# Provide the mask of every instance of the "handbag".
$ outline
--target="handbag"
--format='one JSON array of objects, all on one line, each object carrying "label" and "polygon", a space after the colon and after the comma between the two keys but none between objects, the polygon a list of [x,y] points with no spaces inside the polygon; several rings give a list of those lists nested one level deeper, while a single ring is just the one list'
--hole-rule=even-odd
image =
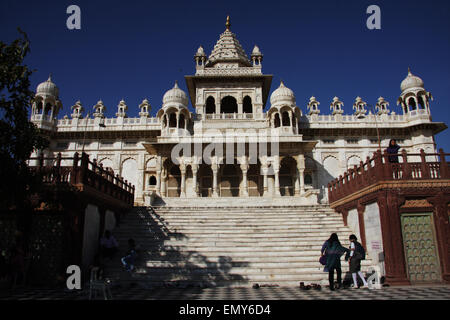
[{"label": "handbag", "polygon": [[326,255],[324,255],[319,258],[319,262],[323,265],[326,265],[327,259]]}]

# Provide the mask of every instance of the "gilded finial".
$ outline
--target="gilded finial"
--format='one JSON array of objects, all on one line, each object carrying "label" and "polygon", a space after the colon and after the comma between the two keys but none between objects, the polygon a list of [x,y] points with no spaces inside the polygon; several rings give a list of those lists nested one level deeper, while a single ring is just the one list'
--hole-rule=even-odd
[{"label": "gilded finial", "polygon": [[408,75],[411,75],[412,74],[411,71],[410,67],[408,67]]},{"label": "gilded finial", "polygon": [[51,74],[50,72],[49,77],[47,81],[50,81],[51,83],[52,79],[52,72]]},{"label": "gilded finial", "polygon": [[227,15],[226,26],[226,30],[230,30],[231,25],[230,21],[230,17],[228,16]]}]

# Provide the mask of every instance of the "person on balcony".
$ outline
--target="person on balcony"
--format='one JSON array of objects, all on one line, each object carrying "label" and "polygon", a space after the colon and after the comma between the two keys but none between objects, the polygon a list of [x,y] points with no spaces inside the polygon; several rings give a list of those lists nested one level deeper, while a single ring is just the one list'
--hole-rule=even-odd
[{"label": "person on balcony", "polygon": [[389,156],[388,158],[390,163],[399,163],[398,157],[399,149],[402,148],[398,145],[397,144],[395,139],[391,139],[389,143],[389,145],[387,149],[386,149]]}]

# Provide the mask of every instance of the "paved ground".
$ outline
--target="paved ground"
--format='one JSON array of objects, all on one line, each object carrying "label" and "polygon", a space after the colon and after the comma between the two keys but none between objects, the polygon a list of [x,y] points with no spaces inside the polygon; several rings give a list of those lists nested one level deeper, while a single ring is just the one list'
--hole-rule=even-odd
[{"label": "paved ground", "polygon": [[[431,286],[386,287],[379,290],[357,289],[343,289],[332,292],[325,288],[321,290],[310,290],[306,291],[291,287],[263,287],[258,289],[248,288],[188,288],[184,289],[172,288],[155,288],[145,289],[137,287],[115,288],[112,289],[112,295],[114,300],[450,300],[450,285],[437,285]],[[52,289],[16,289],[13,293],[6,291],[0,291],[0,300],[87,300],[90,292],[86,289],[79,291],[72,291]]]}]

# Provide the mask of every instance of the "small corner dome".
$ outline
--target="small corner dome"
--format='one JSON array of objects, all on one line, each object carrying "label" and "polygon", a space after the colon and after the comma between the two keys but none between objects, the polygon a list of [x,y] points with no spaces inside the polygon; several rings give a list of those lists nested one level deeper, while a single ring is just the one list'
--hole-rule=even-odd
[{"label": "small corner dome", "polygon": [[293,103],[295,102],[295,96],[292,90],[286,87],[282,81],[281,82],[279,88],[276,89],[272,94],[270,98],[270,99],[271,104],[274,104],[278,102],[285,101],[287,100]]},{"label": "small corner dome", "polygon": [[416,76],[411,73],[410,69],[408,69],[408,73],[407,77],[403,80],[401,84],[401,88],[402,92],[412,88],[424,88],[424,83],[422,79]]},{"label": "small corner dome", "polygon": [[206,55],[202,46],[200,46],[197,51],[196,54],[196,56],[206,56]]},{"label": "small corner dome", "polygon": [[261,52],[258,46],[256,45],[255,44],[253,51],[252,50],[252,55],[261,55]]},{"label": "small corner dome", "polygon": [[36,93],[38,94],[42,94],[51,95],[55,97],[58,97],[59,93],[59,89],[57,88],[56,84],[52,82],[51,75],[50,75],[48,79],[44,82],[40,83],[37,87]]},{"label": "small corner dome", "polygon": [[163,97],[163,103],[164,105],[170,103],[178,103],[183,105],[186,106],[188,105],[188,98],[185,92],[179,88],[177,83],[176,81],[174,87],[166,92]]}]

